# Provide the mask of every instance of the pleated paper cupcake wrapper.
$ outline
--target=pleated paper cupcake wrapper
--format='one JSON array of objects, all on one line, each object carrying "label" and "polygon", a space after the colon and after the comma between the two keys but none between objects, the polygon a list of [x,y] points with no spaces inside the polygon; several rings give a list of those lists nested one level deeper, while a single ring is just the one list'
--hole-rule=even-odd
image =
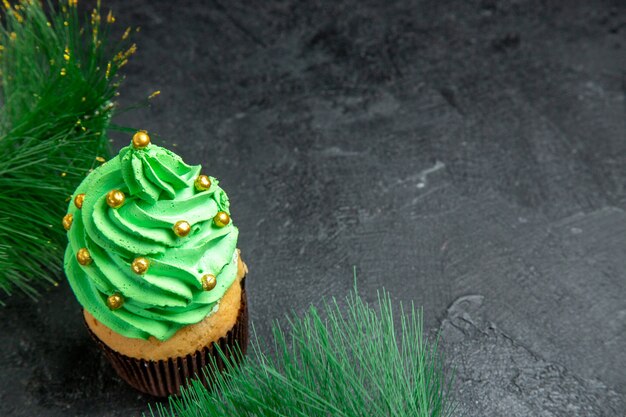
[{"label": "pleated paper cupcake wrapper", "polygon": [[[181,387],[186,385],[190,379],[198,379],[206,386],[210,386],[211,382],[202,370],[210,364],[215,363],[222,372],[225,367],[224,361],[214,345],[208,346],[197,352],[185,356],[156,361],[132,358],[115,351],[103,343],[87,326],[91,336],[103,351],[106,357],[120,377],[137,390],[156,397],[164,397],[174,394],[179,394]],[[231,351],[237,345],[245,355],[249,338],[247,298],[243,279],[242,288],[241,305],[235,325],[226,335],[214,343],[218,345],[225,356],[230,360],[239,358]]]}]

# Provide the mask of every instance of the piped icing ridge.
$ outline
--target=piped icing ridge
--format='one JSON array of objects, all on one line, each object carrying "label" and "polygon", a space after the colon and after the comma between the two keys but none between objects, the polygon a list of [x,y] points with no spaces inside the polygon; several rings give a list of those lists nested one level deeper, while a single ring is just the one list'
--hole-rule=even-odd
[{"label": "piped icing ridge", "polygon": [[[68,280],[80,304],[99,321],[116,332],[127,337],[147,339],[152,336],[160,340],[167,340],[181,327],[201,321],[211,312],[236,278],[237,270],[236,244],[239,230],[229,221],[224,225],[224,218],[229,219],[229,200],[215,178],[208,177],[209,188],[193,186],[200,174],[200,166],[187,165],[173,152],[152,144],[138,149],[131,144],[120,151],[118,155],[89,174],[76,190],[68,209],[71,220],[68,232],[69,243],[65,255],[65,269]],[[208,287],[206,275],[216,277],[210,280],[213,285]]]}]

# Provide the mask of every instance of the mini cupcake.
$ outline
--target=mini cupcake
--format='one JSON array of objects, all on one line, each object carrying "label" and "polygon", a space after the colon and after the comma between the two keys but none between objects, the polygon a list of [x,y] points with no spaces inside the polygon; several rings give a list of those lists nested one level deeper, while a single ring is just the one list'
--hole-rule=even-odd
[{"label": "mini cupcake", "polygon": [[140,391],[156,396],[176,395],[189,378],[197,377],[209,384],[202,369],[211,362],[223,367],[222,358],[215,349],[217,344],[227,356],[236,354],[235,346],[245,353],[248,340],[248,318],[244,281],[247,271],[237,248],[238,229],[231,222],[228,198],[216,179],[200,173],[202,167],[187,165],[174,153],[150,143],[150,137],[144,132],[136,132],[130,145],[122,149],[118,155],[89,174],[76,190],[63,222],[69,238],[64,264],[69,283],[83,309],[85,322],[91,334],[121,378]]}]

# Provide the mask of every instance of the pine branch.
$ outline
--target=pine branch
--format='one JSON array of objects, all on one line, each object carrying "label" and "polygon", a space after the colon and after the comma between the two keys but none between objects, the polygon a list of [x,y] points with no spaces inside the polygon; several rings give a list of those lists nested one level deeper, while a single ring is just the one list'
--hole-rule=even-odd
[{"label": "pine branch", "polygon": [[80,19],[75,0],[53,6],[50,2],[45,9],[39,1],[23,0],[13,6],[4,0],[4,18],[0,26],[1,109],[0,116],[0,289],[10,295],[16,287],[34,299],[45,283],[54,284],[62,272],[62,255],[66,241],[65,232],[60,222],[65,212],[68,198],[85,175],[109,155],[107,131],[114,108],[114,100],[119,81],[118,72],[135,48],[123,49],[127,39],[113,46],[108,41],[110,25],[114,20],[110,13],[106,18],[101,18],[99,4],[87,19]]},{"label": "pine branch", "polygon": [[171,397],[168,405],[157,404],[150,412],[151,417],[215,417],[219,416],[292,417],[356,417],[384,416],[407,417],[450,417],[456,408],[450,398],[452,378],[444,372],[442,358],[438,351],[436,342],[428,342],[423,335],[422,314],[413,307],[407,312],[400,308],[400,329],[394,326],[394,311],[390,297],[386,292],[379,294],[378,309],[369,306],[355,291],[345,299],[345,309],[341,309],[334,298],[319,311],[313,305],[303,317],[292,316],[288,321],[289,333],[276,323],[273,329],[273,354],[266,353],[262,346],[269,346],[255,338],[250,355],[240,367],[228,361],[229,369],[222,375],[214,365],[209,372],[216,381],[216,390],[210,391],[196,381],[177,398]]}]

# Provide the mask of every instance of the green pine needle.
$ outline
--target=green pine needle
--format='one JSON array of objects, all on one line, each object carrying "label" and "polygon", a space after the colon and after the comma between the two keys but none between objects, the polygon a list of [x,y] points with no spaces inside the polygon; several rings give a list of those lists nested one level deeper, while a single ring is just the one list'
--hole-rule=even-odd
[{"label": "green pine needle", "polygon": [[167,406],[160,404],[150,408],[151,417],[222,417],[226,416],[285,417],[354,417],[361,416],[430,417],[449,417],[454,411],[453,402],[449,399],[452,380],[444,371],[442,358],[438,351],[436,342],[428,342],[423,335],[422,315],[412,306],[408,313],[400,307],[400,326],[396,329],[391,299],[386,292],[379,294],[377,310],[369,305],[355,292],[346,297],[345,310],[341,308],[334,298],[319,311],[312,305],[303,317],[292,316],[288,321],[290,332],[286,333],[277,322],[273,328],[273,354],[265,353],[262,343],[255,336],[250,356],[239,367],[223,358],[228,365],[225,373],[220,373],[214,365],[209,372],[216,382],[214,391],[208,390],[195,380],[178,398],[171,396]]},{"label": "green pine needle", "polygon": [[8,295],[16,288],[35,298],[44,283],[53,284],[61,274],[63,249],[66,244],[66,234],[61,224],[71,193],[90,170],[99,164],[95,157],[109,157],[107,134],[119,79],[116,74],[135,47],[123,51],[126,39],[115,45],[109,45],[107,41],[111,18],[101,18],[99,6],[85,19],[80,18],[74,1],[59,3],[56,9],[50,2],[45,10],[39,1],[25,0],[13,5],[5,1],[0,31],[1,108],[0,115],[0,288]]}]

